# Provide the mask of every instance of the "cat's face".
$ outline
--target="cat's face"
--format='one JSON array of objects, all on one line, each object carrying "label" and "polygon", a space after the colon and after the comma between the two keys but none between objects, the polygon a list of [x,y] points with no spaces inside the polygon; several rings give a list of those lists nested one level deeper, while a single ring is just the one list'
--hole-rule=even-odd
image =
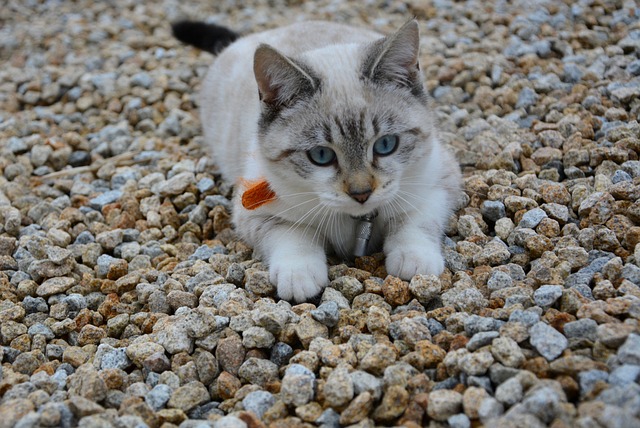
[{"label": "cat's face", "polygon": [[[396,34],[369,46],[342,46],[340,50],[328,48],[296,61],[286,58],[269,58],[277,67],[268,70],[269,83],[278,93],[270,93],[261,87],[262,98],[265,103],[260,130],[260,148],[270,175],[269,182],[280,197],[303,194],[334,211],[356,216],[365,215],[388,205],[398,204],[404,199],[401,188],[403,182],[411,182],[416,165],[430,152],[432,133],[432,116],[429,111],[417,66],[417,26],[410,29],[406,25]],[[273,79],[280,79],[276,85]]]}]

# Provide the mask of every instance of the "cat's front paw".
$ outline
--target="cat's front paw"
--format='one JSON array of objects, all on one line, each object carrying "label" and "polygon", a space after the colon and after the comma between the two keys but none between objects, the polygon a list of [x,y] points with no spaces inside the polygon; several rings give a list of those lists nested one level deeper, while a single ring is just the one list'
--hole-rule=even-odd
[{"label": "cat's front paw", "polygon": [[386,255],[386,261],[385,265],[388,274],[399,277],[405,280],[410,280],[415,274],[428,274],[439,275],[443,272],[445,264],[441,251],[440,246],[432,243],[419,244],[399,246],[389,250]]},{"label": "cat's front paw", "polygon": [[294,257],[279,261],[272,261],[270,268],[270,279],[273,284],[276,284],[278,296],[282,299],[290,301],[302,302],[306,301],[319,294],[328,283],[328,271],[326,262],[323,258],[308,256],[297,255]]}]

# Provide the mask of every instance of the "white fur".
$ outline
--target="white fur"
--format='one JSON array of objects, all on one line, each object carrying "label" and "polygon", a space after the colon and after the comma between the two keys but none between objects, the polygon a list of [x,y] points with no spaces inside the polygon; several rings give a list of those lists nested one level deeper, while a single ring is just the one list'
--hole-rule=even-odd
[{"label": "white fur", "polygon": [[[350,257],[353,248],[356,220],[352,217],[378,210],[370,248],[383,248],[387,256],[386,267],[390,274],[407,279],[418,273],[440,274],[445,267],[439,246],[445,223],[452,210],[460,182],[460,172],[454,159],[440,144],[432,124],[433,116],[426,106],[413,101],[402,91],[398,94],[391,89],[372,90],[361,81],[361,69],[367,47],[382,36],[372,32],[338,24],[309,22],[252,35],[239,40],[224,50],[214,62],[204,82],[201,103],[201,116],[206,140],[212,147],[215,161],[226,179],[238,184],[234,204],[234,221],[240,234],[269,265],[271,282],[277,284],[278,296],[288,300],[303,301],[318,294],[328,283],[325,251],[333,250],[342,257]],[[292,130],[287,127],[275,128],[260,142],[258,136],[258,123],[261,109],[253,67],[254,52],[261,43],[267,43],[283,54],[297,58],[308,64],[322,83],[322,95],[316,102],[317,112],[291,112],[291,126],[301,129],[313,126],[326,115],[345,115],[354,110],[365,109],[372,114],[383,115],[392,110],[409,125],[425,130],[429,137],[418,144],[407,165],[399,165],[393,156],[378,159],[389,173],[371,172],[373,138],[368,143],[368,155],[360,170],[352,170],[343,181],[365,180],[374,174],[378,186],[364,205],[356,202],[341,189],[342,181],[335,178],[335,169],[317,166],[309,179],[303,179],[290,168],[275,165],[266,159],[276,157],[284,149],[305,141],[292,141]],[[253,180],[266,178],[278,199],[255,210],[244,209],[239,199],[244,190],[240,179]],[[347,155],[348,146],[332,145],[341,160]],[[394,75],[402,75],[402,70],[386,64]],[[404,132],[391,126],[383,132],[391,133]],[[367,124],[367,135],[373,135],[372,124]],[[397,56],[405,57],[410,54],[399,51]]]}]

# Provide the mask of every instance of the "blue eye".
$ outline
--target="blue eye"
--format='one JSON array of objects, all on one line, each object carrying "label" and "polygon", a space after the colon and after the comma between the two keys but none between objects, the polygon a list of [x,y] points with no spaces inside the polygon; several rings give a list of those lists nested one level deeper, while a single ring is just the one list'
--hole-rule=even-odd
[{"label": "blue eye", "polygon": [[335,151],[328,147],[324,146],[317,146],[307,152],[309,159],[315,164],[319,166],[327,166],[331,164],[335,161],[336,157]]},{"label": "blue eye", "polygon": [[386,135],[376,140],[373,146],[373,151],[375,155],[384,156],[390,155],[394,152],[397,147],[398,143],[398,135]]}]

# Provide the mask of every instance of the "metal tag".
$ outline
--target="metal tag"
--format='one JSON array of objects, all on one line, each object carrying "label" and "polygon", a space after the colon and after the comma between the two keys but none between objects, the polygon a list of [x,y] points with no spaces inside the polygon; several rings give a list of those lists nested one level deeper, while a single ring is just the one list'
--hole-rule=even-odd
[{"label": "metal tag", "polygon": [[358,218],[358,222],[356,226],[354,249],[353,253],[355,257],[361,257],[367,255],[367,248],[372,235],[373,227],[373,221],[376,217],[376,213],[372,213]]}]

